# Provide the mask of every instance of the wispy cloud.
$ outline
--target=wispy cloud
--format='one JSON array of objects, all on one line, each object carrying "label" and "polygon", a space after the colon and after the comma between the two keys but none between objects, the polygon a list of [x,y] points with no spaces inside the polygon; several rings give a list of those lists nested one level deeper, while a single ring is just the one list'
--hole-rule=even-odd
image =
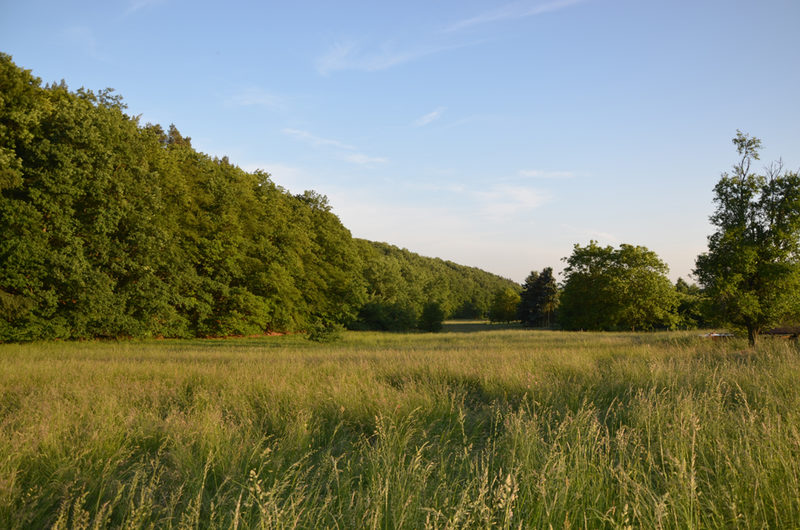
[{"label": "wispy cloud", "polygon": [[594,240],[601,244],[608,245],[608,244],[615,245],[620,243],[621,241],[620,237],[612,233],[594,229],[586,229],[566,224],[562,226],[562,230],[575,239],[582,241]]},{"label": "wispy cloud", "polygon": [[490,123],[499,119],[499,115],[489,114],[474,114],[463,117],[451,122],[439,125],[439,128],[446,129],[457,128],[473,124]]},{"label": "wispy cloud", "polygon": [[125,12],[125,15],[130,15],[138,11],[157,4],[163,3],[166,0],[132,0],[129,4]]},{"label": "wispy cloud", "polygon": [[311,144],[316,147],[332,147],[344,150],[357,150],[354,146],[332,139],[323,138],[315,135],[307,131],[288,128],[282,130],[283,133],[296,139],[304,141]]},{"label": "wispy cloud", "polygon": [[556,171],[534,170],[520,170],[518,173],[520,177],[534,179],[570,179],[576,177],[576,173],[569,171]]},{"label": "wispy cloud", "polygon": [[360,152],[357,147],[337,140],[317,136],[307,131],[288,128],[281,131],[286,135],[310,144],[315,147],[322,148],[331,148],[335,150],[338,158],[348,162],[366,167],[370,167],[388,162],[387,158],[370,156]]},{"label": "wispy cloud", "polygon": [[552,196],[548,191],[528,186],[501,184],[493,185],[485,189],[477,189],[473,186],[465,186],[459,183],[424,183],[415,185],[418,190],[423,190],[429,193],[441,193],[458,195],[471,202],[474,208],[484,217],[490,220],[495,221],[533,210],[552,200]]},{"label": "wispy cloud", "polygon": [[545,191],[529,187],[500,185],[485,191],[473,193],[481,203],[481,210],[484,215],[493,218],[505,218],[526,211],[532,210],[551,200],[550,194]]},{"label": "wispy cloud", "polygon": [[488,23],[536,16],[565,9],[583,2],[587,0],[555,0],[548,2],[538,2],[534,4],[528,1],[511,3],[494,10],[488,11],[470,18],[463,19],[445,28],[444,32],[453,32]]},{"label": "wispy cloud", "polygon": [[102,61],[110,61],[109,56],[101,51],[94,33],[89,27],[83,26],[73,26],[66,28],[63,32],[64,38],[71,44],[81,49],[87,54],[93,58]]},{"label": "wispy cloud", "polygon": [[622,240],[612,233],[594,230],[590,230],[585,232],[590,239],[595,240],[602,244],[619,244]]},{"label": "wispy cloud", "polygon": [[422,116],[416,120],[415,119],[414,125],[417,127],[422,127],[427,125],[439,119],[445,111],[447,107],[439,107],[431,112]]},{"label": "wispy cloud", "polygon": [[231,106],[255,106],[275,110],[281,110],[285,108],[285,104],[282,98],[259,88],[253,87],[249,87],[238,92],[228,99],[226,103]]},{"label": "wispy cloud", "polygon": [[318,174],[297,166],[280,162],[270,161],[250,161],[240,166],[243,170],[251,173],[258,170],[267,172],[274,183],[282,188],[287,189],[295,193],[299,193],[307,189],[318,189],[320,184]]},{"label": "wispy cloud", "polygon": [[401,49],[390,43],[385,43],[373,50],[366,50],[360,45],[354,42],[338,42],[331,46],[328,51],[318,58],[316,62],[317,71],[322,75],[326,75],[339,71],[351,70],[372,72],[386,69],[431,55],[463,47],[470,44],[420,45],[406,49]]},{"label": "wispy cloud", "polygon": [[349,162],[365,166],[372,166],[385,163],[388,161],[386,158],[380,157],[373,157],[366,155],[362,153],[352,153],[354,154],[344,155],[343,159]]}]

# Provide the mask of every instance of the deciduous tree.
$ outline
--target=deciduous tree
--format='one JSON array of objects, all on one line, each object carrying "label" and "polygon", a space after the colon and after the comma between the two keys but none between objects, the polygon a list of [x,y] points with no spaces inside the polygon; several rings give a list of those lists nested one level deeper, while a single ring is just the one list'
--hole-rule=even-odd
[{"label": "deciduous tree", "polygon": [[564,271],[565,281],[560,300],[559,317],[561,325],[568,329],[602,330],[671,328],[675,321],[674,308],[676,304],[675,290],[667,277],[668,267],[655,253],[642,246],[622,244],[617,250],[610,246],[602,247],[592,240],[586,247],[575,245],[572,255],[564,260],[569,264]]},{"label": "deciduous tree", "polygon": [[491,303],[489,311],[489,317],[492,322],[510,322],[516,319],[518,305],[520,301],[520,296],[518,292],[509,287],[505,287],[496,291]]},{"label": "deciduous tree", "polygon": [[760,140],[738,131],[733,141],[741,158],[733,167],[732,174],[724,173],[714,189],[716,209],[710,220],[717,230],[708,239],[708,251],[697,257],[695,273],[711,300],[713,309],[720,318],[736,327],[746,329],[750,346],[755,345],[759,334],[764,329],[800,314],[800,263],[798,254],[800,250],[800,177],[797,172],[784,171],[780,162],[771,164],[762,175],[751,172],[752,161],[759,160]]}]

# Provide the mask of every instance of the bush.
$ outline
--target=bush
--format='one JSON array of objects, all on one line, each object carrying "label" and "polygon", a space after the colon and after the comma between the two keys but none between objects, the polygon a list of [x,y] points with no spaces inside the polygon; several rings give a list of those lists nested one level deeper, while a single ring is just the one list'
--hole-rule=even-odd
[{"label": "bush", "polygon": [[353,325],[353,329],[366,330],[389,331],[407,331],[413,329],[417,326],[417,312],[411,305],[400,303],[370,302],[360,310],[357,322]]},{"label": "bush", "polygon": [[419,320],[418,326],[420,330],[431,332],[437,332],[442,329],[445,316],[444,310],[439,302],[432,301],[434,302],[428,302],[424,307]]},{"label": "bush", "polygon": [[327,343],[334,342],[340,340],[342,337],[343,326],[337,322],[321,320],[318,320],[310,325],[306,335],[306,339],[314,342]]}]

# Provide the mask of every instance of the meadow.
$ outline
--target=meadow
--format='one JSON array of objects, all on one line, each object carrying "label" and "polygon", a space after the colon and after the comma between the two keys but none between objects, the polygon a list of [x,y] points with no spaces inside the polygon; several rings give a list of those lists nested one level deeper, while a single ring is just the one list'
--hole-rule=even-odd
[{"label": "meadow", "polygon": [[349,332],[335,344],[314,344],[298,336],[204,340],[50,342],[0,345],[0,528],[714,528],[800,528],[800,352],[792,342],[763,340],[754,351],[743,341],[716,342],[698,337],[698,332],[630,333],[574,333],[524,330],[478,323],[448,323],[441,334]]}]

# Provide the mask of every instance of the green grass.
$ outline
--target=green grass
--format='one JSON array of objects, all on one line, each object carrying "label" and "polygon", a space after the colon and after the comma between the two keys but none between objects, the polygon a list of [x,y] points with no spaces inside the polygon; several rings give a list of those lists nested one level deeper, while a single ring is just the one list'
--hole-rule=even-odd
[{"label": "green grass", "polygon": [[754,352],[738,341],[718,343],[698,338],[696,333],[571,333],[531,331],[476,323],[448,324],[441,334],[345,333],[343,342],[316,345],[296,336],[214,340],[44,343],[0,346],[0,527],[5,528],[462,528],[617,528],[800,527],[800,356],[793,343],[765,341]]}]

